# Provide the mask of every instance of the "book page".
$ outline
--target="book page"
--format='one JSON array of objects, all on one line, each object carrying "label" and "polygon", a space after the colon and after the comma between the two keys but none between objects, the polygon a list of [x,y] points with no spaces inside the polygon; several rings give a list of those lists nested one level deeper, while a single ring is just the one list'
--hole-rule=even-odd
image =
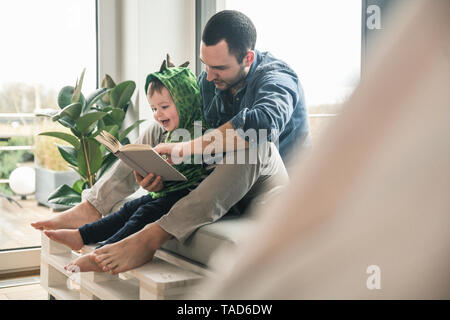
[{"label": "book page", "polygon": [[112,135],[106,131],[104,129],[100,134],[95,137],[96,140],[107,147],[111,152],[116,153],[122,146],[118,140]]},{"label": "book page", "polygon": [[143,150],[152,150],[151,146],[150,145],[140,144],[128,144],[120,147],[120,151],[126,151]]}]

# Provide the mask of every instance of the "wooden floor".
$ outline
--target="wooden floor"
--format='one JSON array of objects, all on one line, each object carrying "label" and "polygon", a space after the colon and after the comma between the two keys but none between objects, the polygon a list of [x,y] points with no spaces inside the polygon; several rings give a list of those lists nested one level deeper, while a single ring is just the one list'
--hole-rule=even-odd
[{"label": "wooden floor", "polygon": [[41,235],[39,231],[30,226],[30,222],[35,222],[42,219],[46,219],[56,215],[51,209],[40,205],[31,196],[26,200],[17,200],[23,208],[18,207],[16,204],[10,202],[4,198],[0,198],[0,250],[7,249],[12,249],[37,246],[41,246]]},{"label": "wooden floor", "polygon": [[15,287],[1,288],[0,291],[0,300],[48,300],[48,296],[47,291],[42,288],[39,284],[31,284],[33,285],[13,286]]},{"label": "wooden floor", "polygon": [[30,270],[22,272],[5,274],[0,275],[0,300],[48,300],[48,295],[46,290],[44,290],[40,284],[40,273],[39,269]]},{"label": "wooden floor", "polygon": [[[50,209],[37,203],[33,197],[28,197],[27,200],[16,200],[21,204],[22,208],[10,202],[4,198],[0,198],[0,250],[39,246],[41,245],[41,233],[30,226],[30,222],[35,222],[42,219],[47,219],[58,214]],[[26,278],[0,279],[0,286],[6,280],[11,283],[11,286],[0,288],[0,300],[47,300],[48,296],[47,291],[43,289],[39,283],[27,285],[17,285],[15,282],[19,283]],[[35,275],[34,278],[39,277],[39,275]]]}]

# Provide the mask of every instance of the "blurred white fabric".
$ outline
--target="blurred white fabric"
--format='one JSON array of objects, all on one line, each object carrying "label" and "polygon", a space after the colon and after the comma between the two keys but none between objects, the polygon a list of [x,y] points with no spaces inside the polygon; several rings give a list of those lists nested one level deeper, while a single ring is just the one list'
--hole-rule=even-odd
[{"label": "blurred white fabric", "polygon": [[[204,284],[209,299],[450,299],[450,31],[450,1],[442,0],[412,2],[395,21],[396,27],[388,32],[359,86],[343,108],[343,112],[330,126],[292,176],[290,187],[266,208],[260,209],[254,214],[261,217],[254,233],[249,234],[237,252],[225,252],[217,256],[222,272],[220,278]],[[368,289],[367,282],[371,280],[366,268],[373,265],[379,267],[380,289]]]}]

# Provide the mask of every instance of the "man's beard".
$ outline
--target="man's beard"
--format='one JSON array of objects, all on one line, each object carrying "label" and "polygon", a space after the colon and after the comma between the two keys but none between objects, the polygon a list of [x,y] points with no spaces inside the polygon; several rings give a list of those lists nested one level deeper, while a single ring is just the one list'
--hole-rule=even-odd
[{"label": "man's beard", "polygon": [[237,90],[240,88],[244,81],[247,75],[247,73],[245,69],[245,66],[241,65],[239,71],[237,75],[233,80],[232,82],[227,82],[223,81],[223,84],[224,82],[226,86],[223,90],[223,91],[232,89],[233,90]]}]

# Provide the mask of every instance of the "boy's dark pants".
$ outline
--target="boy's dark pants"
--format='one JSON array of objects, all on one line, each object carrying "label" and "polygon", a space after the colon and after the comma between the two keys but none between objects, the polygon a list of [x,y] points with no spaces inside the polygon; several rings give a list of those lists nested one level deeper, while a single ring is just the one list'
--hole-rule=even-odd
[{"label": "boy's dark pants", "polygon": [[117,242],[137,232],[150,223],[154,222],[167,213],[175,203],[189,193],[188,189],[176,191],[170,193],[164,197],[156,199],[152,199],[151,195],[146,195],[126,203],[116,212],[100,219],[92,223],[84,225],[78,229],[85,245],[104,241],[103,245]]}]

